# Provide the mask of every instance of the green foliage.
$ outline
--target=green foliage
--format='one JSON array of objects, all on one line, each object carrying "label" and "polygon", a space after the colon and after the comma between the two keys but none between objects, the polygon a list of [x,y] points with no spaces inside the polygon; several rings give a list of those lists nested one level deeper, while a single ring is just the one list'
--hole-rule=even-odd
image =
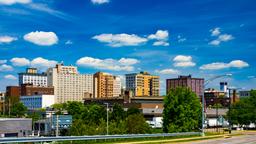
[{"label": "green foliage", "polygon": [[214,104],[211,108],[223,108],[222,104],[218,103]]},{"label": "green foliage", "polygon": [[163,131],[166,132],[185,132],[198,130],[200,126],[201,120],[201,107],[200,102],[196,94],[193,92],[188,88],[185,88],[179,87],[175,89],[171,89],[167,95],[164,100],[163,123]]},{"label": "green foliage", "polygon": [[227,116],[229,120],[232,124],[247,125],[248,125],[251,123],[255,123],[256,121],[256,90],[251,90],[250,94],[251,96],[247,98],[239,99],[241,100],[231,105],[230,109],[227,114]]},{"label": "green foliage", "polygon": [[135,107],[130,107],[129,109],[128,107],[127,114],[127,115],[140,114],[141,113],[139,109]]},{"label": "green foliage", "polygon": [[144,115],[138,114],[132,114],[134,115],[129,115],[127,118],[126,123],[127,133],[132,134],[136,134],[151,133],[149,124],[147,123],[146,122],[143,116]]},{"label": "green foliage", "polygon": [[21,117],[25,116],[25,115],[27,112],[27,107],[23,105],[25,104],[19,102],[20,103],[14,103],[16,104],[12,105],[11,110],[11,115],[17,117]]},{"label": "green foliage", "polygon": [[121,121],[119,120],[124,120],[124,119],[126,115],[126,114],[122,106],[116,103],[115,103],[113,107],[113,110],[112,111],[110,120],[117,122]]}]

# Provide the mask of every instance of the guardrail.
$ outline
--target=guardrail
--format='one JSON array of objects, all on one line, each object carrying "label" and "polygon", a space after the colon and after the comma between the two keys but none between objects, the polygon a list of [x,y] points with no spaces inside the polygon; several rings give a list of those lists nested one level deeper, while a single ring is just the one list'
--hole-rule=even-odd
[{"label": "guardrail", "polygon": [[92,140],[111,139],[119,139],[138,138],[157,137],[164,137],[181,136],[198,135],[202,133],[198,132],[185,132],[183,133],[170,133],[152,134],[136,134],[118,135],[103,135],[85,136],[67,136],[49,137],[31,137],[13,138],[0,138],[0,143],[16,143],[33,142],[43,142],[62,141],[66,141],[85,140]]}]

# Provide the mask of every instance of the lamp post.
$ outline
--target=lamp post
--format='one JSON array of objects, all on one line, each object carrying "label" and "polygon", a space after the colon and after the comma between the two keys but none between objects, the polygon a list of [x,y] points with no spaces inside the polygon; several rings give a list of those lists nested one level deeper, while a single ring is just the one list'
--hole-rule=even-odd
[{"label": "lamp post", "polygon": [[109,134],[109,130],[108,126],[109,120],[109,116],[108,112],[109,108],[109,103],[105,103],[103,104],[107,105],[107,136]]},{"label": "lamp post", "polygon": [[[204,110],[205,102],[204,93],[203,91],[202,98],[202,131],[201,135],[204,136],[205,136],[204,131],[205,117],[204,118],[205,114],[205,108]],[[205,89],[205,85],[206,86],[211,82],[216,79],[223,77],[227,77],[225,76],[229,77],[233,75],[231,74],[227,74],[223,75],[219,75],[211,78],[207,80],[206,81],[203,87],[203,89]]]}]

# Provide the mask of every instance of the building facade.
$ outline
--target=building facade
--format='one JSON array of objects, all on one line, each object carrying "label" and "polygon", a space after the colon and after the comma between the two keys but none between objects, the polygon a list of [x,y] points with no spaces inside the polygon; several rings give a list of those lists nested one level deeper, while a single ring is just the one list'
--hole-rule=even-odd
[{"label": "building facade", "polygon": [[41,87],[35,86],[31,84],[22,84],[20,87],[21,92],[21,96],[25,96],[40,95],[44,94],[47,95],[54,95],[54,87],[50,86],[52,87]]},{"label": "building facade", "polygon": [[8,107],[14,104],[19,102],[20,92],[20,87],[18,86],[7,86],[6,88],[6,92],[5,101],[7,107],[8,105]]},{"label": "building facade", "polygon": [[241,90],[243,91],[239,91],[239,97],[241,98],[250,97],[250,91],[248,90]]},{"label": "building facade", "polygon": [[94,96],[95,98],[108,97],[117,97],[121,95],[121,81],[120,77],[114,76],[110,74],[101,72],[98,72],[94,74]]},{"label": "building facade", "polygon": [[178,87],[185,87],[189,88],[199,96],[199,97],[203,95],[204,91],[204,79],[202,78],[192,78],[192,76],[190,75],[186,76],[179,76],[178,78],[168,79],[166,81],[166,93],[167,95],[170,89],[174,89]]},{"label": "building facade", "polygon": [[51,105],[55,104],[55,100],[54,95],[36,95],[32,96],[22,96],[21,95],[20,100],[29,110],[33,110],[37,109],[50,107]]},{"label": "building facade", "polygon": [[53,68],[49,68],[47,71],[48,82],[48,86],[53,86],[54,88],[55,102],[58,103],[64,103],[70,101],[81,101],[86,97],[90,97],[93,93],[93,75],[89,74],[79,74],[76,66],[65,66],[62,64],[58,64]]},{"label": "building facade", "polygon": [[4,113],[5,111],[5,93],[4,92],[0,92],[0,113]]},{"label": "building facade", "polygon": [[38,73],[36,68],[27,68],[25,73],[21,73],[17,74],[19,75],[19,85],[26,84],[31,84],[35,86],[46,87],[47,87],[47,77],[46,73]]},{"label": "building facade", "polygon": [[127,74],[125,75],[126,79],[126,90],[131,91],[132,91],[134,97],[135,96],[159,96],[160,94],[160,85],[159,76],[155,76],[148,74],[150,73],[145,72],[141,72],[139,73]]}]

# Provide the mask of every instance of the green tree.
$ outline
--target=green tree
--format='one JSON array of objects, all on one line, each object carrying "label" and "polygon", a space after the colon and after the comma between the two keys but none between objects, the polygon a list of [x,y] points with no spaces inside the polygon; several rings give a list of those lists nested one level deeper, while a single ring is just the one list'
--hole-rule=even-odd
[{"label": "green tree", "polygon": [[111,118],[110,119],[116,122],[120,122],[119,121],[124,119],[125,117],[125,112],[123,108],[120,104],[115,103],[113,106],[113,109],[111,114]]},{"label": "green tree", "polygon": [[126,123],[127,133],[132,134],[138,134],[151,133],[151,130],[149,124],[147,123],[146,122],[142,114],[132,114],[134,115],[129,115],[126,120]]},{"label": "green tree", "polygon": [[73,115],[71,116],[75,119],[80,119],[82,115],[85,110],[85,107],[83,103],[75,101],[71,102],[69,102],[65,105],[67,105],[66,108],[67,112],[68,110],[68,114]]},{"label": "green tree", "polygon": [[231,124],[244,125],[248,125],[251,123],[255,123],[256,121],[256,90],[251,90],[250,93],[250,97],[241,99],[237,102],[232,104],[227,114],[227,117]]},{"label": "green tree", "polygon": [[179,87],[175,89],[171,89],[167,95],[164,99],[163,123],[163,131],[167,133],[168,132],[186,132],[196,130],[198,130],[200,126],[201,120],[201,107],[200,102],[196,94],[193,92],[188,88]]},{"label": "green tree", "polygon": [[20,103],[15,103],[11,108],[11,115],[17,117],[21,117],[25,116],[25,115],[27,112],[27,107],[23,105],[25,104],[19,102]]},{"label": "green tree", "polygon": [[129,108],[128,108],[127,112],[127,116],[135,114],[140,114],[141,113],[139,109],[135,107],[131,107]]}]

